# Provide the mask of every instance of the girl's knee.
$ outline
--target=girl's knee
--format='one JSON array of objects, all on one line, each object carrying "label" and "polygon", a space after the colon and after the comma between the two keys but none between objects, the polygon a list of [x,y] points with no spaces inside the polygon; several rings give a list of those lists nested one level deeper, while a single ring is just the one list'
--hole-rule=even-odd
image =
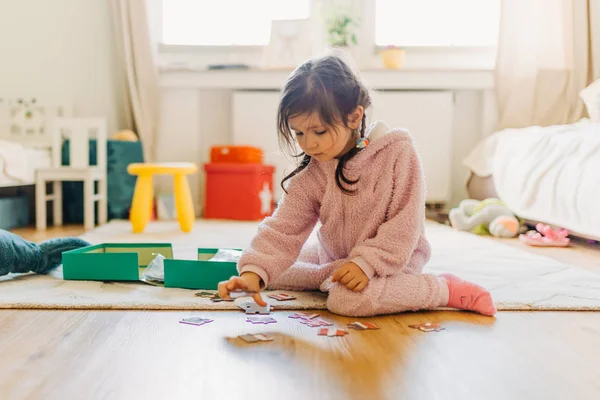
[{"label": "girl's knee", "polygon": [[331,312],[339,315],[353,317],[366,317],[375,315],[373,311],[374,309],[372,299],[370,293],[365,290],[362,292],[354,292],[341,285],[337,284],[330,289],[327,301],[327,309]]}]

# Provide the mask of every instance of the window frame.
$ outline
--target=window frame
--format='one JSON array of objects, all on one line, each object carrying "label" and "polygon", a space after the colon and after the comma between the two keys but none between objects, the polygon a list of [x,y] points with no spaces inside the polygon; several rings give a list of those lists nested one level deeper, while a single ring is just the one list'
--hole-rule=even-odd
[{"label": "window frame", "polygon": [[[410,54],[411,62],[407,58],[405,68],[410,69],[453,70],[457,69],[490,70],[494,68],[497,46],[398,46]],[[255,45],[181,45],[165,44],[161,42],[162,34],[162,2],[167,0],[157,0],[158,5],[154,12],[154,19],[151,27],[157,42],[157,52],[159,62],[165,69],[169,69],[169,65],[178,64],[210,64],[210,60],[216,57],[227,55],[231,58],[238,59],[240,63],[245,63],[249,59],[256,59],[260,57],[265,46]],[[377,46],[375,42],[375,0],[358,0],[354,2],[363,21],[358,32],[360,42],[356,50],[360,58],[359,63],[363,69],[369,70],[381,69],[381,61],[379,55],[387,46]],[[315,9],[314,3],[319,0],[312,0],[311,10]],[[455,60],[461,58],[464,62],[456,64]],[[309,18],[315,18],[312,14]]]}]

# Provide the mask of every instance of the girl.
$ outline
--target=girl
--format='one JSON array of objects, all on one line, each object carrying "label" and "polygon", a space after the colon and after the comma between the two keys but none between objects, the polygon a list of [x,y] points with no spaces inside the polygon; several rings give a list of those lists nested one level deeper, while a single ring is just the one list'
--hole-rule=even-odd
[{"label": "girl", "polygon": [[[474,311],[489,316],[494,315],[496,310],[490,295],[484,288],[450,275],[435,276],[421,273],[430,256],[430,247],[424,235],[425,207],[425,190],[422,169],[411,138],[406,131],[389,128],[379,121],[367,129],[365,111],[371,104],[369,93],[349,68],[339,58],[328,56],[305,62],[293,72],[284,86],[278,111],[278,129],[281,140],[292,146],[294,137],[304,154],[299,166],[282,183],[289,181],[284,196],[274,214],[261,222],[256,235],[238,263],[239,276],[219,284],[219,295],[227,299],[232,290],[254,291],[254,300],[261,306],[267,305],[259,294],[261,289],[320,290],[329,292],[327,306],[331,312],[348,316],[369,316],[413,310],[431,309],[442,306]],[[321,223],[316,246],[303,246],[317,223]]]}]

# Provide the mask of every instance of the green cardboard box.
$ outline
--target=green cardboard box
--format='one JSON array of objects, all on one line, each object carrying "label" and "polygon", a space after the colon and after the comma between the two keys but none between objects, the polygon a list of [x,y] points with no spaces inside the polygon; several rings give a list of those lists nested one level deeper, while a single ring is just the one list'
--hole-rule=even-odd
[{"label": "green cardboard box", "polygon": [[[210,258],[216,254],[219,249],[207,248],[200,248],[198,251],[198,260],[188,260],[166,259],[164,262],[165,279],[164,286],[169,287],[192,289],[217,290],[219,282],[229,279],[232,276],[238,276],[236,262],[210,261]],[[231,250],[240,250],[238,249],[228,249]]]},{"label": "green cardboard box", "polygon": [[209,261],[220,249],[212,248],[198,248],[198,260],[180,260],[174,259],[172,245],[168,243],[106,243],[69,251],[62,254],[63,262],[63,279],[68,280],[116,281],[139,281],[142,275],[140,269],[147,267],[157,253],[165,256],[164,265],[164,287],[192,289],[216,290],[220,282],[238,274],[236,262]]},{"label": "green cardboard box", "polygon": [[107,243],[64,252],[62,255],[63,265],[63,279],[68,280],[89,280],[112,281],[140,281],[140,268],[144,268],[150,263],[157,253],[161,254],[168,259],[173,258],[172,245],[167,243],[132,243],[128,244],[118,243]]}]

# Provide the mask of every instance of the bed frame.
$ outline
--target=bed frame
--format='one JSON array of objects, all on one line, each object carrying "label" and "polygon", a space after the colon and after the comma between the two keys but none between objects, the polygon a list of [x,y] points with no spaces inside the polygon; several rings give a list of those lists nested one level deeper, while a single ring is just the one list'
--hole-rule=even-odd
[{"label": "bed frame", "polygon": [[[54,102],[41,100],[36,97],[20,97],[16,98],[0,97],[0,139],[20,144],[26,147],[41,148],[46,148],[51,149],[53,145],[53,139],[51,130],[49,128],[49,123],[53,117],[68,117],[72,116],[72,108],[68,102]],[[0,188],[9,187],[30,186],[36,183],[32,182],[12,183],[4,184],[0,183]]]}]

